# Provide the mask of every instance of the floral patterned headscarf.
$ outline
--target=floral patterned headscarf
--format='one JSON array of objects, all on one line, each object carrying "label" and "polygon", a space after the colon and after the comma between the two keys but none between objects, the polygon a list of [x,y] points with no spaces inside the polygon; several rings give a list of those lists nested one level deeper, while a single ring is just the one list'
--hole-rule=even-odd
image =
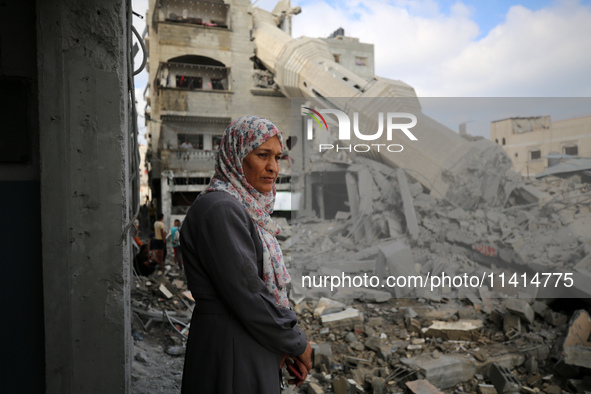
[{"label": "floral patterned headscarf", "polygon": [[242,164],[244,159],[248,154],[276,135],[283,147],[283,139],[277,127],[269,120],[254,116],[244,116],[235,120],[225,129],[216,158],[215,173],[209,185],[202,194],[214,191],[225,191],[241,202],[250,215],[256,225],[259,237],[263,246],[263,280],[267,288],[274,296],[277,306],[289,308],[286,285],[291,279],[285,267],[281,249],[275,237],[280,231],[279,226],[271,219],[270,215],[273,211],[276,189],[274,184],[271,192],[262,193],[256,190],[246,179]]}]

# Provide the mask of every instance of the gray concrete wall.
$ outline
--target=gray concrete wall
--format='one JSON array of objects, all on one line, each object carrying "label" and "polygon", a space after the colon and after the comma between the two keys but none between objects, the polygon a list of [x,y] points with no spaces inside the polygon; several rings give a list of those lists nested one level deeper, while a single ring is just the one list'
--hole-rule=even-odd
[{"label": "gray concrete wall", "polygon": [[121,393],[130,391],[131,350],[129,285],[130,275],[130,249],[127,235],[120,241],[124,227],[129,220],[130,190],[128,184],[129,170],[129,114],[126,22],[129,0],[52,1],[38,0],[37,5],[40,133],[43,278],[46,346],[46,393]]}]

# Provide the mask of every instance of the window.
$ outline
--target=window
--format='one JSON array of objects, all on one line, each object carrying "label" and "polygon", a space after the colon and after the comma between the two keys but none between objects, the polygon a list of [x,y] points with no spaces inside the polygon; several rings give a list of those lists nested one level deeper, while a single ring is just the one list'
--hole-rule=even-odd
[{"label": "window", "polygon": [[515,158],[518,158],[518,153],[516,152],[515,154]]},{"label": "window", "polygon": [[574,156],[578,156],[578,146],[576,145],[572,145],[568,146],[564,146],[563,149],[564,154]]},{"label": "window", "polygon": [[336,63],[340,63],[341,57],[341,55],[339,54],[333,54],[334,58],[334,60]]},{"label": "window", "polygon": [[495,143],[498,144],[499,143],[498,139],[495,139]]},{"label": "window", "polygon": [[506,145],[506,141],[505,138],[502,138],[502,145]]},{"label": "window", "polygon": [[355,64],[359,66],[366,66],[367,62],[367,58],[365,57],[360,57],[356,56],[355,59]]},{"label": "window", "polygon": [[534,150],[530,151],[530,160],[536,160],[541,158],[541,152],[538,148],[538,150]]}]

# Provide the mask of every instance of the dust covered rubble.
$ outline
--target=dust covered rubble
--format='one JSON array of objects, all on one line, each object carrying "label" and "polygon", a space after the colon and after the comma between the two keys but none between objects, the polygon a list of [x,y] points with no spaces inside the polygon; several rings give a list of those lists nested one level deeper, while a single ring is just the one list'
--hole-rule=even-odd
[{"label": "dust covered rubble", "polygon": [[[420,184],[409,179],[401,193],[400,172],[366,160],[354,162],[352,174],[370,174],[370,189],[358,194],[358,203],[366,208],[351,207],[351,213],[337,213],[335,221],[304,217],[282,225],[290,234],[281,240],[292,277],[291,297],[301,318],[300,322],[315,345],[315,367],[308,381],[294,392],[316,393],[395,392],[423,392],[430,383],[434,392],[506,392],[512,383],[523,392],[591,392],[589,366],[583,361],[588,353],[588,337],[576,346],[564,347],[564,339],[573,323],[568,321],[574,310],[559,303],[545,304],[563,294],[519,284],[499,289],[487,281],[477,288],[398,289],[379,286],[353,288],[303,285],[302,278],[336,275],[376,275],[383,279],[388,275],[460,275],[504,274],[507,278],[527,272],[571,272],[576,274],[584,285],[572,290],[570,297],[590,298],[587,279],[591,279],[590,184],[580,183],[580,177],[528,180],[515,186],[500,206],[476,205],[470,210],[455,206],[444,199],[436,199]],[[412,210],[403,193],[411,197]]]}]

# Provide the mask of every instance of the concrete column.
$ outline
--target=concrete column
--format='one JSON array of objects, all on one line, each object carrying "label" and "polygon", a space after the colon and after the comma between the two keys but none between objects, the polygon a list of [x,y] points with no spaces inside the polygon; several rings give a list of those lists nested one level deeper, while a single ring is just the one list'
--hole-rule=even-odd
[{"label": "concrete column", "polygon": [[161,176],[161,200],[162,212],[164,215],[164,224],[167,231],[171,228],[171,224],[170,220],[171,216],[171,209],[172,205],[171,196],[171,192],[169,184],[169,179],[166,171]]},{"label": "concrete column", "polygon": [[41,178],[41,215],[46,358],[46,393],[122,393],[130,391],[131,360],[130,277],[130,256],[129,235],[121,236],[129,219],[129,109],[126,24],[128,0],[57,0],[53,1],[37,0],[37,21]]},{"label": "concrete column", "polygon": [[206,150],[212,150],[213,145],[212,142],[212,135],[208,134],[205,134],[203,137],[203,149]]}]

